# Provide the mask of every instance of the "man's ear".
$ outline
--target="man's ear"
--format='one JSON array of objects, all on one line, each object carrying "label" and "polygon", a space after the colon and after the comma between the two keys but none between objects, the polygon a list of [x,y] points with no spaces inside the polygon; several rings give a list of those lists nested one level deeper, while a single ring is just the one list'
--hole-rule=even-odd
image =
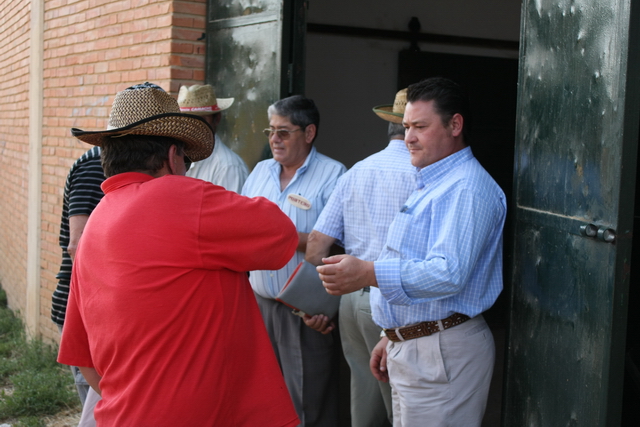
[{"label": "man's ear", "polygon": [[305,133],[305,139],[306,143],[311,144],[315,138],[317,130],[316,126],[315,124],[311,124],[306,127],[304,131]]},{"label": "man's ear", "polygon": [[457,113],[455,114],[454,114],[450,121],[451,128],[452,132],[452,136],[456,137],[462,134],[463,124],[464,126],[464,120],[463,116],[458,113]]},{"label": "man's ear", "polygon": [[178,171],[176,158],[178,151],[178,149],[176,145],[171,145],[168,152],[167,166],[170,174],[175,175],[177,175],[177,169]]}]

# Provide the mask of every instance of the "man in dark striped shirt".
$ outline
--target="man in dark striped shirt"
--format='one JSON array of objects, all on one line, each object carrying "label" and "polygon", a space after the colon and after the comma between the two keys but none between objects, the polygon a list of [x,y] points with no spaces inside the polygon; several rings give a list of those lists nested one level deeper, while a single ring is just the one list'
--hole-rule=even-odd
[{"label": "man in dark striped shirt", "polygon": [[[100,158],[100,147],[96,146],[87,151],[73,164],[67,177],[65,186],[59,240],[59,244],[62,249],[62,263],[57,277],[58,283],[52,297],[52,303],[51,318],[61,331],[64,323],[72,269],[72,264],[79,240],[89,216],[104,195],[100,185],[105,179]],[[77,367],[72,368],[80,398],[84,406],[89,387]]]}]

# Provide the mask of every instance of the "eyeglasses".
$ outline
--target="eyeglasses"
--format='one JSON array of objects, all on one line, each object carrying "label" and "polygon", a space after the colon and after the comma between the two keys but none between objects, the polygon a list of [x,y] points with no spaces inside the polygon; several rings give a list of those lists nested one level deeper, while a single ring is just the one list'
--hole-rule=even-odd
[{"label": "eyeglasses", "polygon": [[294,130],[280,129],[272,129],[268,128],[263,130],[263,132],[269,139],[275,133],[277,134],[280,139],[285,140],[289,138],[291,133],[298,131],[300,131],[303,129],[299,128]]},{"label": "eyeglasses", "polygon": [[188,158],[190,157],[184,156],[184,162],[186,171],[190,171],[189,170],[192,163],[192,161]]}]

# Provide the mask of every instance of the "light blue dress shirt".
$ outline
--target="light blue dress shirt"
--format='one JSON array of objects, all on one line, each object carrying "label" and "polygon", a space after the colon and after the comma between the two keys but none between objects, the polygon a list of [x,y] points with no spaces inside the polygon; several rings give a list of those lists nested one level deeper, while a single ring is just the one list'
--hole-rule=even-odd
[{"label": "light blue dress shirt", "polygon": [[346,253],[371,262],[378,258],[387,238],[387,231],[393,219],[415,188],[416,176],[416,168],[411,165],[410,156],[403,140],[392,140],[385,149],[378,152],[357,163],[340,178],[327,204],[313,229],[334,238],[344,247]]},{"label": "light blue dress shirt", "polygon": [[[298,232],[309,233],[327,202],[337,180],[346,170],[343,164],[319,153],[313,146],[304,163],[296,172],[284,191],[280,191],[280,179],[281,165],[272,158],[258,163],[247,179],[243,187],[242,194],[249,197],[262,196],[277,204],[281,209],[295,224]],[[274,299],[278,294],[295,268],[304,259],[305,253],[297,251],[285,267],[276,271],[254,271],[250,273],[250,280],[253,290],[262,297]],[[297,206],[290,202],[288,197],[290,194],[301,196],[310,203],[310,209],[305,209]]]},{"label": "light blue dress shirt", "polygon": [[492,306],[502,289],[502,234],[506,213],[506,201],[503,191],[482,167],[468,147],[420,170],[418,174],[417,188],[411,195],[390,226],[386,244],[378,260],[373,263],[379,288],[372,288],[371,300],[374,322],[385,328],[393,328],[445,318],[456,312],[474,317]]}]

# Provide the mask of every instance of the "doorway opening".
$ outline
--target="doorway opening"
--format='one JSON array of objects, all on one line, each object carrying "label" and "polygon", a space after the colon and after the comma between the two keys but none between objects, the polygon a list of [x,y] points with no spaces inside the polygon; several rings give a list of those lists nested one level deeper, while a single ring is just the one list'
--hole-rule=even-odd
[{"label": "doorway opening", "polygon": [[[634,238],[632,243],[631,268],[629,283],[626,344],[625,349],[625,364],[623,386],[622,418],[621,427],[627,427],[637,426],[640,419],[638,412],[638,406],[640,406],[640,313],[637,309],[640,305],[640,268],[640,239]],[[637,168],[635,191],[634,219],[633,223],[634,235],[640,228],[640,168]],[[640,150],[638,150],[638,164],[640,166]]]},{"label": "doorway opening", "polygon": [[[473,122],[471,147],[475,156],[501,187],[510,203],[513,184],[514,153],[518,71],[517,42],[514,55],[502,57],[422,51],[415,46],[407,48],[407,44],[393,52],[394,61],[385,66],[397,70],[392,81],[383,81],[382,72],[365,67],[339,71],[344,79],[351,79],[352,91],[329,70],[329,76],[319,73],[314,64],[318,62],[345,63],[341,55],[360,56],[359,52],[337,52],[327,46],[319,47],[317,38],[308,35],[306,94],[318,103],[324,124],[321,132],[324,136],[317,149],[349,166],[386,146],[386,124],[371,112],[373,106],[392,102],[397,91],[425,78],[438,76],[450,78],[465,87],[470,97]],[[484,315],[493,332],[496,345],[496,362],[489,400],[482,426],[498,426],[501,418],[503,374],[505,358],[505,341],[508,312],[512,257],[511,221],[509,214],[505,226],[504,268],[505,289],[494,306]],[[356,79],[367,81],[378,91],[381,86],[388,85],[389,99],[371,98],[371,94],[360,89]],[[348,366],[343,362],[341,374],[341,400],[348,399]],[[322,27],[321,39],[331,45],[344,34],[330,34],[329,29]],[[367,35],[349,42],[365,49]],[[349,426],[343,411],[342,425]],[[341,85],[343,90],[339,91],[334,88]],[[367,98],[368,106],[362,106]],[[338,27],[339,32],[348,31]],[[316,26],[311,26],[311,31],[316,30]],[[362,59],[371,62],[377,59]],[[336,93],[333,97],[326,95]],[[332,137],[326,138],[328,132]]]}]

